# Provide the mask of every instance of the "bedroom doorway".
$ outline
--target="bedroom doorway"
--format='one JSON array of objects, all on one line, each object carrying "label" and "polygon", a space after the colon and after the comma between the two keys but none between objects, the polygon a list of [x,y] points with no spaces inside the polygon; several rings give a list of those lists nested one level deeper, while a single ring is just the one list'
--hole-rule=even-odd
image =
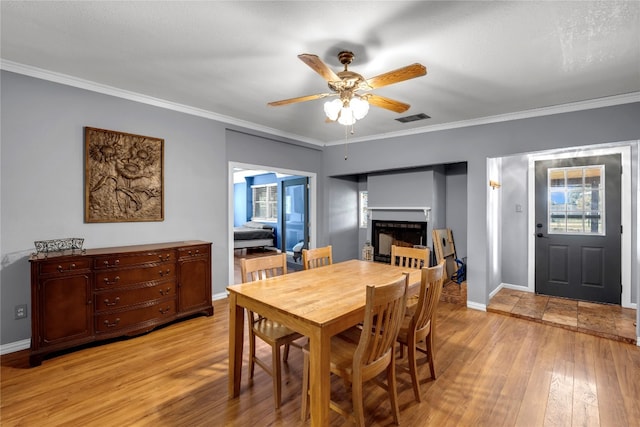
[{"label": "bedroom doorway", "polygon": [[[257,175],[272,173],[278,176],[297,176],[297,179],[283,180],[283,191],[284,189],[284,182],[289,181],[296,183],[300,180],[306,181],[306,191],[299,193],[302,187],[299,183],[292,186],[291,191],[296,199],[299,195],[306,196],[306,201],[303,201],[305,208],[304,219],[296,224],[289,223],[289,229],[297,227],[304,231],[302,239],[307,242],[306,247],[315,247],[317,223],[316,219],[317,193],[317,178],[315,173],[273,167],[269,166],[234,162],[229,162],[228,219],[228,251],[229,255],[228,278],[228,284],[234,283],[235,270],[234,263],[236,256],[234,248],[234,226],[238,216],[246,218],[246,210],[248,206],[236,199],[234,178],[238,178],[241,175],[251,176],[252,172]],[[288,249],[289,242],[285,239],[287,231],[283,219],[277,221],[279,237],[271,249],[280,252]],[[295,207],[296,218],[300,216],[302,204]],[[282,208],[283,214],[286,210],[284,192],[280,194],[283,199]],[[307,227],[302,227],[302,223],[306,223]],[[291,244],[292,249],[295,243]],[[225,294],[218,297],[227,296]]]}]

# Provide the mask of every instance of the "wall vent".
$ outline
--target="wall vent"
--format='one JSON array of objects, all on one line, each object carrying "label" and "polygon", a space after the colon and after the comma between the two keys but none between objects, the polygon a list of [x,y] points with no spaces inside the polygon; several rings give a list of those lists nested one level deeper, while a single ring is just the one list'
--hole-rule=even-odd
[{"label": "wall vent", "polygon": [[431,117],[423,113],[413,115],[409,116],[407,116],[395,119],[396,120],[402,123],[406,123],[421,120],[428,119]]}]

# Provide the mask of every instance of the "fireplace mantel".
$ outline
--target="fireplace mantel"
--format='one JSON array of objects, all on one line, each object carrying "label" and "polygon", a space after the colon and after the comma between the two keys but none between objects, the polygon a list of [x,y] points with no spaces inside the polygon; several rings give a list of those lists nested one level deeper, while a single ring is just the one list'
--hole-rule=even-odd
[{"label": "fireplace mantel", "polygon": [[430,214],[431,208],[429,207],[418,207],[420,206],[412,207],[394,207],[388,206],[390,207],[369,207],[366,209],[371,210],[382,210],[393,211],[398,210],[396,211],[416,210],[423,211],[425,216],[425,220],[429,221],[430,219]]}]

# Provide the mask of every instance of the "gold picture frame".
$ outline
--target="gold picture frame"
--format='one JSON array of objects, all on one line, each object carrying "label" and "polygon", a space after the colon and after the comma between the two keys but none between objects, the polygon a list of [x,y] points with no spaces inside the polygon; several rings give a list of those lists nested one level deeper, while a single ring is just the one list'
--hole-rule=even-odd
[{"label": "gold picture frame", "polygon": [[164,221],[164,178],[163,174],[164,156],[164,139],[89,127],[85,127],[85,223]]}]

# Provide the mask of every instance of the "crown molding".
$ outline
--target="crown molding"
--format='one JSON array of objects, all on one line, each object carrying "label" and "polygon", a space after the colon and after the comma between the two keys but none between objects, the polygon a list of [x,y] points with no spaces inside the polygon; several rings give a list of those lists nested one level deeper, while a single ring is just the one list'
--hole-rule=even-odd
[{"label": "crown molding", "polygon": [[125,99],[174,111],[218,121],[226,124],[269,134],[322,147],[322,142],[306,137],[285,132],[272,128],[205,110],[129,91],[83,79],[2,59],[0,63],[0,69],[40,79]]},{"label": "crown molding", "polygon": [[[318,146],[342,145],[346,141],[340,140],[325,142],[299,135],[289,133],[276,129],[241,120],[209,111],[188,106],[113,87],[59,73],[6,60],[0,58],[0,69],[95,92],[196,116],[218,121],[226,124],[240,127]],[[361,142],[400,137],[459,128],[523,119],[584,110],[631,103],[640,102],[640,92],[630,93],[601,98],[510,113],[473,119],[414,128],[409,130],[385,133],[364,137],[349,138],[349,143]]]},{"label": "crown molding", "polygon": [[[392,132],[365,137],[355,138],[349,138],[349,143],[369,141],[421,134],[438,131],[482,125],[550,115],[619,105],[640,102],[640,91],[630,93],[565,104],[546,107],[474,119],[427,126],[412,129],[404,131]],[[341,145],[345,143],[344,140],[338,140],[324,144],[327,146],[332,145]]]}]

